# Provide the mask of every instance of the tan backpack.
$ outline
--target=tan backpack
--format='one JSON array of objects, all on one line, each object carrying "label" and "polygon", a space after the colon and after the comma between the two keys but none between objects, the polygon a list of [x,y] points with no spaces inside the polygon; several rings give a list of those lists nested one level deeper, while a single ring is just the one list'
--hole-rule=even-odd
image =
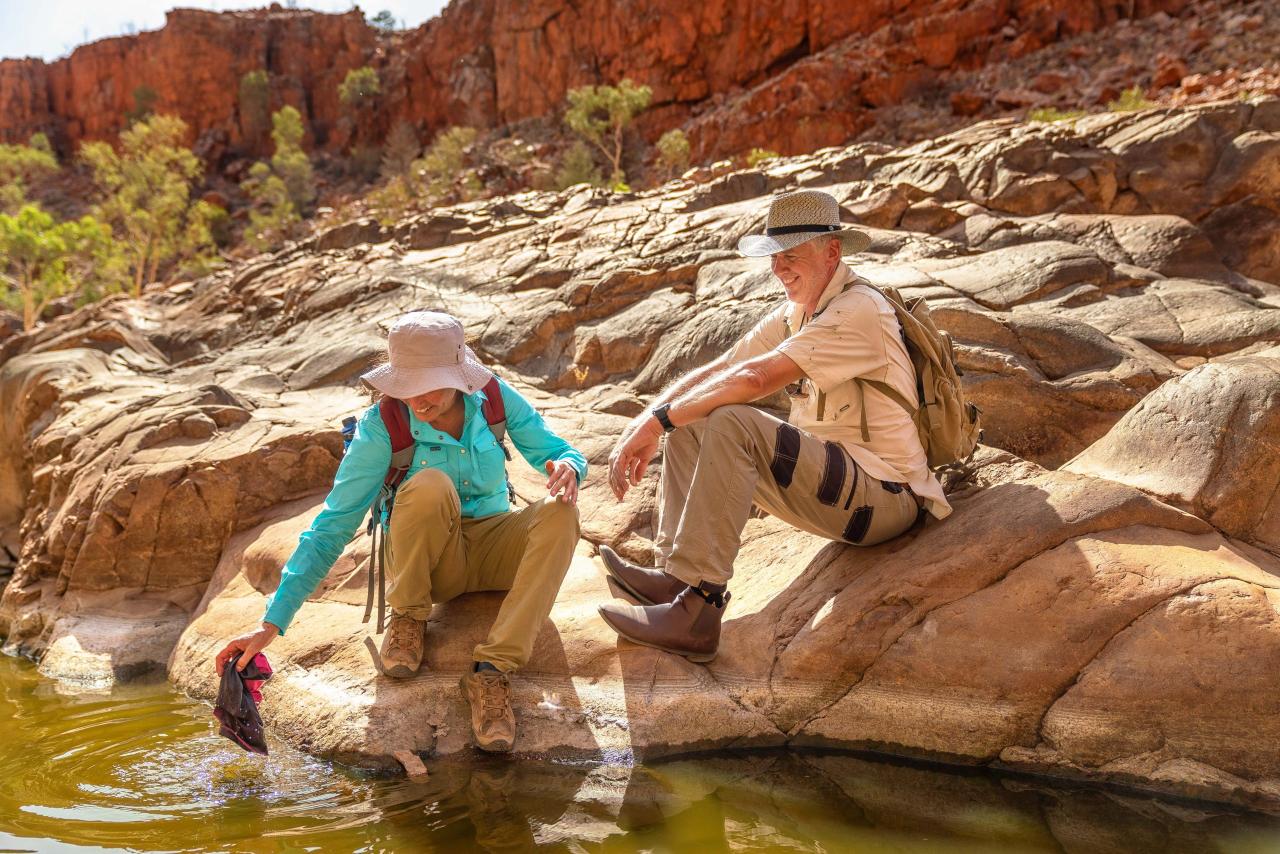
[{"label": "tan backpack", "polygon": [[[864,283],[884,296],[894,309],[902,330],[904,342],[916,374],[918,396],[922,405],[916,406],[893,387],[881,381],[857,378],[858,382],[882,392],[905,410],[914,422],[930,468],[936,469],[969,459],[981,438],[980,409],[967,401],[959,378],[963,374],[956,363],[952,340],[948,333],[937,328],[924,298],[920,297],[906,302],[896,289]],[[863,442],[870,440],[864,403],[860,420]]]}]

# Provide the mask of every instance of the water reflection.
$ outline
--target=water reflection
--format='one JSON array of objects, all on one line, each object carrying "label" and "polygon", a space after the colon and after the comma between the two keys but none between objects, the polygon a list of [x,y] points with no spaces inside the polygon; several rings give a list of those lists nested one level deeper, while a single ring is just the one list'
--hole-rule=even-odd
[{"label": "water reflection", "polygon": [[1017,852],[1255,852],[1280,850],[1280,821],[1091,790],[1076,791],[1019,780],[870,761],[850,756],[783,753],[668,762],[637,768],[469,756],[429,762],[431,780],[419,783],[347,771],[297,753],[273,740],[270,758],[248,755],[216,735],[209,709],[157,684],[89,694],[66,694],[42,679],[24,662],[0,658],[0,719],[10,723],[0,743],[0,850],[287,851],[697,851]]}]

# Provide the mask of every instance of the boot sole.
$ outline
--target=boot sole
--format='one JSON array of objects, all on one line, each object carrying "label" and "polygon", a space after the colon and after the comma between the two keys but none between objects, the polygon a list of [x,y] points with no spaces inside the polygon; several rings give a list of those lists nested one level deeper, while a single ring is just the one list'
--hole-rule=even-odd
[{"label": "boot sole", "polygon": [[634,638],[625,632],[619,629],[602,613],[601,617],[620,637],[632,643],[666,652],[670,654],[681,656],[693,663],[705,664],[714,660],[718,654],[718,650],[707,653],[697,653],[667,647],[650,642]]},{"label": "boot sole", "polygon": [[383,667],[383,673],[391,678],[402,679],[409,678],[418,674],[420,667],[411,669],[406,665],[395,665],[389,668]]}]

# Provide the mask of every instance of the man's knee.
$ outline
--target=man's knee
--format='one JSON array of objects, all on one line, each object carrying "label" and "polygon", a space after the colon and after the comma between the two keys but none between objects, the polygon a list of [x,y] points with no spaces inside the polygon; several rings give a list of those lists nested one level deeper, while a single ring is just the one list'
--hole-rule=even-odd
[{"label": "man's knee", "polygon": [[749,422],[758,411],[754,407],[744,404],[731,404],[718,407],[706,417],[708,427],[723,431],[727,429],[738,429]]}]

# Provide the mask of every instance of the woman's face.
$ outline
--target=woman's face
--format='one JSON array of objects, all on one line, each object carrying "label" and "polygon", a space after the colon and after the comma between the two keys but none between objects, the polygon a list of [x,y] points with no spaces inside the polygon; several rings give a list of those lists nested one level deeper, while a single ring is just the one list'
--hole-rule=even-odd
[{"label": "woman's face", "polygon": [[452,408],[458,399],[459,393],[457,389],[449,388],[443,388],[406,399],[405,402],[416,417],[420,420],[429,422],[442,416]]}]

